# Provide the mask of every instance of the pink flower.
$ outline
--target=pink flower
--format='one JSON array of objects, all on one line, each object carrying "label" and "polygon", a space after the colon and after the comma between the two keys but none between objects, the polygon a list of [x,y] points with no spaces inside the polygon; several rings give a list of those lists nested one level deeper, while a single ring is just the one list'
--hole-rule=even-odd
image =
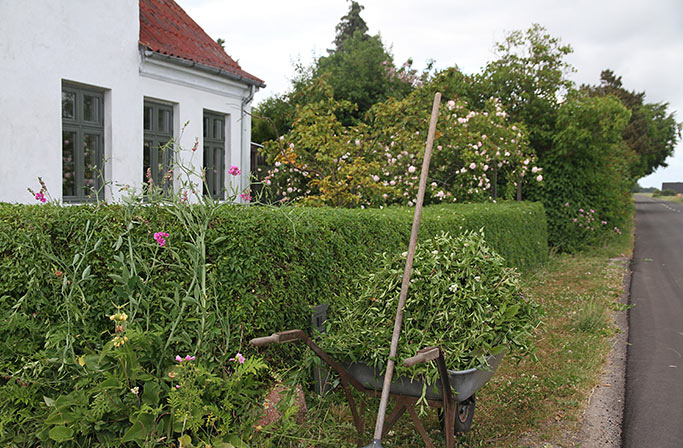
[{"label": "pink flower", "polygon": [[176,385],[175,387],[176,389],[180,389],[182,387],[180,385]]},{"label": "pink flower", "polygon": [[187,356],[183,359],[186,361],[194,361],[195,359],[195,357],[194,356],[186,355]]},{"label": "pink flower", "polygon": [[569,202],[567,202],[563,205],[566,207],[570,206],[569,205]]},{"label": "pink flower", "polygon": [[228,171],[229,174],[235,176],[236,176],[242,173],[241,172],[240,169],[236,166],[232,165]]},{"label": "pink flower", "polygon": [[536,179],[539,183],[540,182],[543,180],[543,176],[542,175],[538,175]]},{"label": "pink flower", "polygon": [[246,202],[249,202],[252,198],[250,194],[246,192],[241,194],[240,193],[240,197]]},{"label": "pink flower", "polygon": [[475,169],[476,167],[476,163],[472,162],[469,166],[470,169]]},{"label": "pink flower", "polygon": [[47,200],[42,192],[39,192],[35,194],[35,199],[43,203],[45,203]]},{"label": "pink flower", "polygon": [[410,173],[414,173],[416,170],[415,166],[411,166],[413,165],[409,166],[408,171]]},{"label": "pink flower", "polygon": [[241,363],[239,364],[244,364],[244,363],[246,359],[242,354],[238,352],[235,356],[234,358],[230,358],[229,361],[235,361]]},{"label": "pink flower", "polygon": [[182,362],[183,360],[183,358],[178,355],[176,355],[175,360],[177,362]]},{"label": "pink flower", "polygon": [[160,247],[164,247],[165,243],[165,238],[169,236],[169,234],[165,232],[156,232],[153,236],[154,240],[158,243]]}]

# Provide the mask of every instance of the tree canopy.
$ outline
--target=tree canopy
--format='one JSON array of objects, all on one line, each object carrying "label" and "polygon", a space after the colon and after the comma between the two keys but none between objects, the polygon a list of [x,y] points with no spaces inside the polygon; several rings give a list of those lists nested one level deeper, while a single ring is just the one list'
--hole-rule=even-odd
[{"label": "tree canopy", "polygon": [[631,117],[622,134],[624,142],[637,156],[633,160],[630,167],[630,175],[634,180],[652,173],[659,166],[667,166],[666,159],[673,154],[676,145],[680,138],[681,125],[676,122],[674,113],[668,111],[668,103],[645,103],[645,92],[629,91],[623,87],[621,76],[617,76],[611,69],[601,71],[600,84],[596,86],[585,86],[581,88],[593,96],[613,96],[619,99],[631,112]]}]

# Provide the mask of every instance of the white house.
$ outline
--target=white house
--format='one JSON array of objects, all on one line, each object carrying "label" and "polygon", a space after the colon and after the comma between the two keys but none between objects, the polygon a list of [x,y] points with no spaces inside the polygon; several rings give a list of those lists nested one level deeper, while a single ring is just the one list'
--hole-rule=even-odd
[{"label": "white house", "polygon": [[[206,168],[210,194],[219,195],[230,187],[245,188],[249,185],[251,120],[249,114],[254,93],[264,82],[245,71],[172,0],[2,0],[0,4],[0,187],[0,202],[35,202],[26,188],[40,189],[37,178],[42,176],[52,197],[69,203],[93,201],[93,190],[104,200],[116,200],[121,196],[120,187],[127,185],[140,189],[148,173],[159,183],[168,171],[170,153],[157,149],[174,137],[183,148],[179,156],[200,168]],[[226,172],[231,165],[239,166],[242,175],[230,176]],[[192,151],[196,138],[198,142],[197,151]]]}]

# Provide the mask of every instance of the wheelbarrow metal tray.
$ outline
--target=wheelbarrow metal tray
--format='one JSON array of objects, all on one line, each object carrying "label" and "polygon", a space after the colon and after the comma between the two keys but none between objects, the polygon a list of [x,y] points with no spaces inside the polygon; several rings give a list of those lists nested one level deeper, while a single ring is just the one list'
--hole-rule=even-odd
[{"label": "wheelbarrow metal tray", "polygon": [[[459,402],[466,400],[479,390],[493,375],[497,369],[505,354],[505,351],[488,357],[488,367],[481,367],[460,371],[450,371],[448,376],[450,384],[456,393],[455,399]],[[380,391],[383,385],[384,375],[377,372],[374,367],[361,363],[344,363],[344,366],[352,376],[368,389]],[[418,379],[413,380],[407,377],[393,378],[390,391],[393,394],[405,395],[415,397],[421,397],[425,382]],[[427,400],[442,400],[442,394],[441,381],[437,380],[435,384],[427,385],[426,396]]]}]

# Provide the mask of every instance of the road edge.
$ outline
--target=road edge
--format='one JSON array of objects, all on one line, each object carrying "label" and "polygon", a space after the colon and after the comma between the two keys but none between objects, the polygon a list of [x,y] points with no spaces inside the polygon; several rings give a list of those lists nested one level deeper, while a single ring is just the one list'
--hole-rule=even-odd
[{"label": "road edge", "polygon": [[626,362],[628,342],[628,314],[627,309],[629,302],[632,271],[631,266],[632,259],[628,257],[614,259],[612,261],[622,263],[624,272],[623,279],[623,292],[619,298],[620,308],[612,312],[612,316],[617,333],[611,339],[612,347],[608,356],[597,386],[592,390],[588,406],[583,415],[578,435],[582,448],[621,448],[626,374]]}]

